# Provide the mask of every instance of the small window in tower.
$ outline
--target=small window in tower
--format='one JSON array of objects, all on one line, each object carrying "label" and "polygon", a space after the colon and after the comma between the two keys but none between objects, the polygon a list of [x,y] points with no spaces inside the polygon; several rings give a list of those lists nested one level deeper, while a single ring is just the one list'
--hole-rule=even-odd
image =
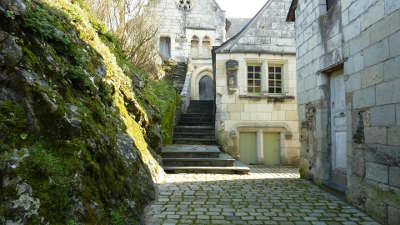
[{"label": "small window in tower", "polygon": [[163,60],[168,60],[171,56],[171,41],[170,37],[160,37],[159,51],[161,56]]},{"label": "small window in tower", "polygon": [[199,45],[199,39],[195,34],[192,38],[191,43],[191,47],[193,48],[197,48]]},{"label": "small window in tower", "polygon": [[203,43],[202,41],[203,47],[208,48],[212,47],[211,46],[211,39],[207,36],[206,35],[203,39]]}]

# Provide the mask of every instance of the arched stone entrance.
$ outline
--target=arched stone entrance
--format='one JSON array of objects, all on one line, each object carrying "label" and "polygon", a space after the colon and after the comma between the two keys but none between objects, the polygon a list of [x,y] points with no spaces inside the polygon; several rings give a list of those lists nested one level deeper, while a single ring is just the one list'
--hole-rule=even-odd
[{"label": "arched stone entrance", "polygon": [[207,75],[204,75],[199,81],[199,85],[198,83],[199,89],[199,100],[213,100],[214,98],[214,83],[212,79]]},{"label": "arched stone entrance", "polygon": [[[215,86],[213,76],[212,67],[210,66],[205,66],[196,69],[192,72],[191,83],[191,99],[194,100],[214,100],[215,92]],[[203,86],[201,92],[200,89],[200,84]],[[200,93],[202,93],[202,97],[200,97]],[[212,96],[211,97],[206,94],[207,93]]]}]

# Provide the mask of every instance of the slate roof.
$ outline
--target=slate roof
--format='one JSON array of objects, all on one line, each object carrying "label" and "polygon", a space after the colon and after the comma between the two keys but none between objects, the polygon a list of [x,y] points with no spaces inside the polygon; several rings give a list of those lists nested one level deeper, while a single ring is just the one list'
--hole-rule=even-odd
[{"label": "slate roof", "polygon": [[226,35],[227,39],[229,39],[231,38],[242,30],[243,27],[246,26],[251,19],[252,18],[228,18],[229,23],[230,21],[230,26],[228,30],[227,31]]},{"label": "slate roof", "polygon": [[267,53],[296,54],[295,34],[294,23],[285,21],[292,1],[290,0],[268,0],[266,3],[254,17],[250,19],[248,23],[241,29],[241,31],[234,35],[220,46],[215,49],[215,53]]}]

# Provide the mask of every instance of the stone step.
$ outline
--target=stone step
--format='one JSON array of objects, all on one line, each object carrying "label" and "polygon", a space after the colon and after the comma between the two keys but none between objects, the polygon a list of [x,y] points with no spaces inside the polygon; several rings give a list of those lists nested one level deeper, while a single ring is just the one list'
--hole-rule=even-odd
[{"label": "stone step", "polygon": [[189,123],[198,121],[199,122],[207,122],[211,124],[215,121],[211,118],[203,117],[191,117],[193,118],[183,117],[183,118],[181,117],[179,121],[182,123],[189,122]]},{"label": "stone step", "polygon": [[213,102],[214,101],[206,100],[191,100],[191,102],[189,103],[194,104],[212,104]]},{"label": "stone step", "polygon": [[208,113],[203,113],[199,112],[201,113],[187,113],[181,114],[181,118],[199,118],[197,117],[206,118],[213,118],[213,115]]},{"label": "stone step", "polygon": [[220,167],[218,166],[225,167],[229,167],[234,165],[235,160],[232,158],[224,158],[218,157],[220,158],[163,158],[163,165],[167,167],[185,166],[196,167],[204,167],[215,166]]},{"label": "stone step", "polygon": [[202,108],[207,109],[205,108],[209,109],[212,109],[213,107],[213,105],[211,104],[194,104],[190,103],[189,108]]},{"label": "stone step", "polygon": [[207,126],[177,126],[174,128],[174,132],[185,132],[187,133],[192,132],[209,133],[215,133],[215,129],[213,125],[209,125]]},{"label": "stone step", "polygon": [[217,146],[201,145],[170,145],[168,146],[163,148],[161,154],[162,158],[218,158],[220,153],[221,153]]},{"label": "stone step", "polygon": [[215,136],[215,131],[213,130],[194,130],[188,131],[176,129],[174,129],[174,135],[182,135],[199,136]]},{"label": "stone step", "polygon": [[214,139],[215,137],[215,135],[214,134],[210,134],[194,133],[174,133],[173,137],[175,138],[173,139],[186,138],[193,138],[210,139]]},{"label": "stone step", "polygon": [[187,112],[190,113],[205,114],[213,115],[212,114],[212,108],[208,107],[189,107]]},{"label": "stone step", "polygon": [[206,122],[194,121],[179,121],[178,125],[181,126],[211,126],[213,125],[213,121]]},{"label": "stone step", "polygon": [[164,171],[168,173],[203,173],[224,174],[248,174],[251,170],[247,167],[239,167],[235,166],[229,167],[186,167],[182,166],[180,167],[163,167]]},{"label": "stone step", "polygon": [[162,149],[163,167],[166,172],[171,173],[207,173],[230,174],[247,174],[250,170],[246,165],[233,159],[230,155],[220,152],[218,146],[214,145],[182,145],[176,144],[174,145],[170,145]]},{"label": "stone step", "polygon": [[188,112],[191,113],[196,113],[211,114],[212,110],[213,112],[213,107],[205,106],[189,106],[188,108]]},{"label": "stone step", "polygon": [[174,130],[174,134],[173,132],[174,137],[186,137],[190,138],[201,137],[209,136],[209,138],[215,138],[215,132],[213,131],[194,131],[190,132],[178,131]]},{"label": "stone step", "polygon": [[206,106],[208,107],[212,107],[213,105],[213,101],[200,101],[202,102],[198,101],[198,102],[191,101],[189,105],[192,107],[199,107],[203,106],[206,107]]},{"label": "stone step", "polygon": [[216,144],[216,140],[215,138],[211,139],[193,138],[174,138],[173,141],[174,144],[191,144],[208,145],[214,145]]}]

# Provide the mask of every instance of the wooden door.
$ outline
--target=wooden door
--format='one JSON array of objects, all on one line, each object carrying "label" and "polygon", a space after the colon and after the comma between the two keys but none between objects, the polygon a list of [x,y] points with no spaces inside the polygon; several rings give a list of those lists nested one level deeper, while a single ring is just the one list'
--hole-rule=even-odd
[{"label": "wooden door", "polygon": [[280,165],[280,137],[279,133],[264,133],[263,136],[263,149],[264,161],[264,165],[269,166],[276,166]]},{"label": "wooden door", "polygon": [[331,158],[331,175],[332,181],[341,185],[345,185],[345,177],[347,165],[347,129],[346,110],[345,87],[344,79],[343,70],[338,71],[334,72],[330,75],[330,84],[331,94],[330,99],[331,109],[331,113],[330,117],[331,121],[331,141],[332,145]]},{"label": "wooden door", "polygon": [[240,148],[239,146],[240,156],[240,160],[245,163],[250,164],[256,164],[257,162],[257,133],[255,132],[240,132],[239,136],[239,142]]},{"label": "wooden door", "polygon": [[208,76],[206,75],[202,77],[199,82],[199,99],[202,100],[214,100],[214,83],[212,79]]}]

